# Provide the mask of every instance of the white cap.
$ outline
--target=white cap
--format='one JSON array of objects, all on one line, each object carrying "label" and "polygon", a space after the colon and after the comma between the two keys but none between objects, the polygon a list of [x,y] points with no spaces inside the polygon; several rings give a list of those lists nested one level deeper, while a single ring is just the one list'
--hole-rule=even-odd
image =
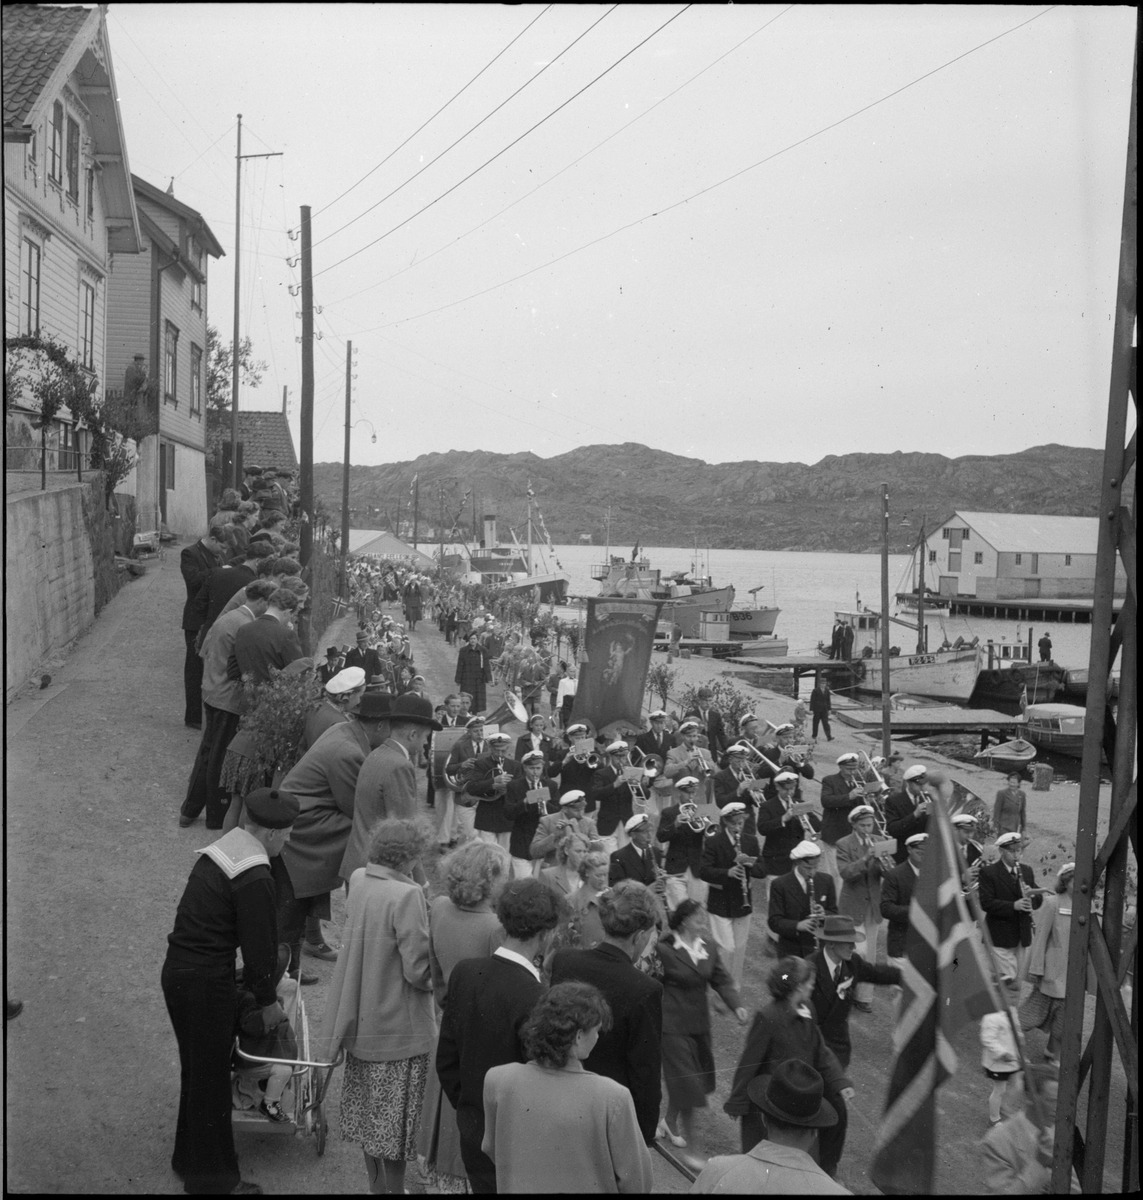
[{"label": "white cap", "polygon": [[745,744],[741,742],[737,742],[727,747],[726,753],[730,755],[741,755],[749,753],[749,747]]},{"label": "white cap", "polygon": [[719,809],[721,817],[731,816],[741,812],[743,813],[747,811],[747,806],[743,803],[739,801],[731,801]]},{"label": "white cap", "polygon": [[1057,877],[1061,878],[1065,875],[1070,874],[1074,874],[1076,870],[1076,863],[1072,862],[1066,862],[1060,866],[1057,872]]},{"label": "white cap", "polygon": [[621,739],[611,742],[606,748],[606,753],[610,754],[623,752],[628,749],[627,743]]},{"label": "white cap", "polygon": [[976,818],[970,814],[966,813],[959,813],[951,817],[951,824],[958,826],[975,826],[977,822]]},{"label": "white cap", "polygon": [[783,723],[776,726],[773,731],[776,734],[792,731],[795,727],[792,723]]},{"label": "white cap", "polygon": [[692,786],[696,786],[699,782],[697,778],[692,776],[685,776],[675,780],[675,785],[676,789]]},{"label": "white cap", "polygon": [[365,685],[366,679],[364,670],[359,667],[350,667],[344,669],[333,676],[325,686],[326,692],[333,696],[343,695]]},{"label": "white cap", "polygon": [[627,820],[624,825],[625,832],[630,833],[637,829],[644,824],[650,821],[649,815],[642,813],[637,813]]},{"label": "white cap", "polygon": [[[544,752],[539,750],[531,750],[524,754],[520,761],[524,763],[537,760],[543,761],[545,758]],[[499,734],[489,740],[499,740],[500,736]]]},{"label": "white cap", "polygon": [[789,857],[793,860],[803,860],[821,856],[821,847],[818,843],[808,840],[803,840],[796,845],[790,852]]},{"label": "white cap", "polygon": [[492,734],[488,739],[489,743],[506,744],[512,740],[510,735],[498,732],[499,733]]},{"label": "white cap", "polygon": [[840,766],[850,762],[859,762],[859,755],[853,752],[846,752],[836,758],[836,763]]},{"label": "white cap", "polygon": [[572,789],[560,796],[559,803],[561,807],[570,805],[577,802],[586,800],[586,794],[583,790]]},{"label": "white cap", "polygon": [[581,731],[586,733],[587,729],[587,726],[581,723],[576,723],[568,726],[565,732],[568,734],[572,734]]},{"label": "white cap", "polygon": [[788,771],[780,771],[774,778],[774,782],[778,783],[790,781],[797,781],[799,777],[796,773]]},{"label": "white cap", "polygon": [[916,833],[905,839],[906,846],[919,845],[927,841],[928,835],[922,832],[923,833]]},{"label": "white cap", "polygon": [[690,729],[701,729],[702,725],[698,722],[693,720],[686,720],[679,725],[679,732],[683,732]]},{"label": "white cap", "polygon": [[1015,843],[1019,843],[1022,839],[1022,835],[1016,831],[1010,831],[999,836],[996,840],[995,845],[999,848]]},{"label": "white cap", "polygon": [[920,764],[915,764],[907,769],[904,773],[903,778],[907,781],[927,776],[927,768]]},{"label": "white cap", "polygon": [[663,709],[659,709],[648,714],[648,719],[652,720],[666,718],[670,715]]},{"label": "white cap", "polygon": [[472,716],[466,721],[465,726],[467,728],[472,728],[478,726],[482,726],[485,722],[485,716],[478,714]]},{"label": "white cap", "polygon": [[752,712],[748,712],[739,717],[738,725],[740,730],[744,728],[749,722],[758,720],[757,716]]},{"label": "white cap", "polygon": [[848,813],[848,819],[851,824],[862,818],[869,816],[877,816],[875,811],[870,805],[857,805]]}]

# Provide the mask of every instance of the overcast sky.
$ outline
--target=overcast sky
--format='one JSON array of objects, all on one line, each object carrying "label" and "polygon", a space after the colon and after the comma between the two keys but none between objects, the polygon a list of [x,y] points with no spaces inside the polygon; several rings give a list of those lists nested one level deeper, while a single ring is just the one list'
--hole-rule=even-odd
[{"label": "overcast sky", "polygon": [[[132,171],[200,210],[228,253],[210,267],[209,318],[227,340],[232,333],[235,115],[243,113],[243,153],[283,151],[283,157],[244,162],[241,295],[242,329],[269,365],[261,388],[242,392],[242,408],[278,408],[285,385],[296,439],[301,383],[296,255],[300,205],[312,206],[316,317],[315,460],[342,458],[345,340],[355,345],[354,418],[368,419],[354,429],[353,463],[389,462],[447,449],[530,450],[545,458],[589,443],[634,441],[710,461],[806,461],[856,451],[1010,452],[1046,442],[1103,446],[1135,22],[1132,7],[621,6],[110,5],[109,31]],[[484,123],[410,183],[411,177],[484,118]]]}]

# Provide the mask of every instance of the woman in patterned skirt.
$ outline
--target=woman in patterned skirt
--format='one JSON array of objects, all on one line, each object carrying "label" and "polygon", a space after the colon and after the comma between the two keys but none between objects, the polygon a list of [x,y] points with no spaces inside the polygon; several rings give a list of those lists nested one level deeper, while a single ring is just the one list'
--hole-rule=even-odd
[{"label": "woman in patterned skirt", "polygon": [[383,819],[375,829],[368,865],[353,872],[342,944],[325,1011],[320,1048],[330,1062],[341,1047],[347,1052],[341,1102],[341,1136],[362,1145],[371,1193],[403,1193],[406,1161],[416,1156],[416,1141],[431,1053],[435,1047],[437,1030],[432,998],[428,909],[423,890],[411,877],[434,834],[430,823],[422,819]]}]

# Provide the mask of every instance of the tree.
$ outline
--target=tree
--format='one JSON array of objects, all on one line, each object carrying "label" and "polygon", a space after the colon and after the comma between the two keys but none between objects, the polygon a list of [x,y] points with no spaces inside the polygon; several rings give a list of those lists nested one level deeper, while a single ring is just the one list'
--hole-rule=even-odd
[{"label": "tree", "polygon": [[[221,341],[217,329],[207,325],[207,385],[206,389],[207,419],[207,454],[209,459],[216,463],[223,443],[230,439],[231,393],[233,374],[233,362],[232,345]],[[241,384],[249,388],[256,388],[261,384],[263,374],[268,368],[265,360],[254,360],[251,339],[247,337],[239,342],[239,367]]]}]

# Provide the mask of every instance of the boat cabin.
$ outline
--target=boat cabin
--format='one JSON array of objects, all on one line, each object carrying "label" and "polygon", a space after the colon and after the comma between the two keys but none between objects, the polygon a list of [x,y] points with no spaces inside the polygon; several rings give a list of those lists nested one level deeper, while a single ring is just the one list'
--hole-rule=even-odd
[{"label": "boat cabin", "polygon": [[1029,705],[1024,712],[1030,729],[1072,736],[1083,737],[1086,712],[1084,708],[1074,705],[1050,703]]},{"label": "boat cabin", "polygon": [[880,614],[861,608],[853,610],[834,610],[835,623],[839,621],[854,631],[852,658],[869,657],[880,653]]}]

